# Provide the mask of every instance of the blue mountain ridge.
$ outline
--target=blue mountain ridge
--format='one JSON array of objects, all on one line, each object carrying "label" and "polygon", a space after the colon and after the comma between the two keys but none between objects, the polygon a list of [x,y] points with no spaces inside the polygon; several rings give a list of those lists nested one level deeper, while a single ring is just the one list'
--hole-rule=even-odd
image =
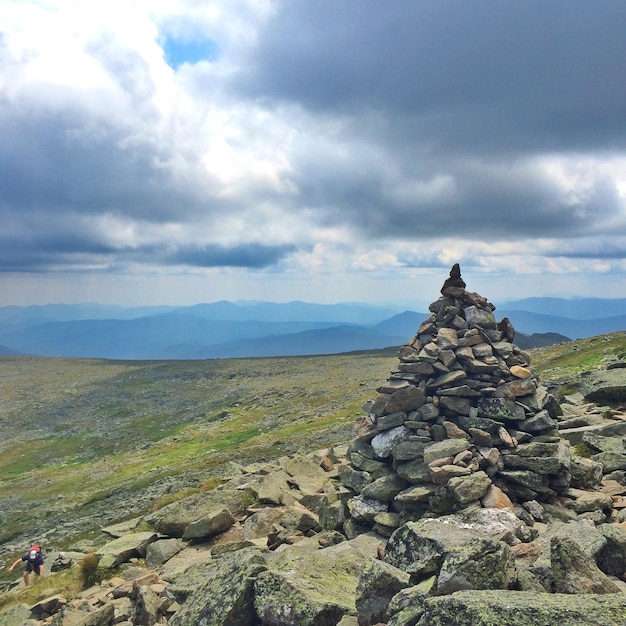
[{"label": "blue mountain ridge", "polygon": [[[399,346],[412,337],[427,314],[359,303],[346,303],[327,305],[301,302],[281,303],[260,302],[240,303],[221,301],[184,307],[115,307],[104,305],[50,305],[34,307],[0,307],[0,354],[29,354],[47,356],[119,359],[184,359],[325,354]],[[557,333],[567,338],[577,339],[626,329],[626,300],[587,299],[575,318],[545,313],[540,311],[571,311],[573,301],[554,298],[534,298],[507,303],[510,307],[494,311],[498,320],[508,316],[520,336],[538,333]],[[587,318],[592,309],[599,313],[619,311],[617,315]]]}]

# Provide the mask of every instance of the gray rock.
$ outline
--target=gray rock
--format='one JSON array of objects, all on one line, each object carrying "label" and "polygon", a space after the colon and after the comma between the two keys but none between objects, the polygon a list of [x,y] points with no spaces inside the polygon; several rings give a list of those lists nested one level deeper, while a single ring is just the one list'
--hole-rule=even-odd
[{"label": "gray rock", "polygon": [[430,479],[429,467],[424,463],[422,459],[416,459],[418,460],[397,464],[396,471],[399,476],[411,484],[418,484],[428,482]]},{"label": "gray rock", "polygon": [[212,491],[196,494],[173,503],[148,515],[143,519],[158,532],[168,536],[182,538],[189,524],[207,514],[209,511],[224,507],[229,509],[234,516],[238,516],[245,511],[246,504],[251,493],[249,489],[217,489]]},{"label": "gray rock", "polygon": [[510,545],[515,545],[521,542],[530,542],[534,537],[537,531],[533,531],[511,511],[503,509],[471,507],[464,509],[453,515],[441,518],[449,524],[454,524],[465,528],[469,528],[489,537],[506,543]]},{"label": "gray rock", "polygon": [[557,428],[558,422],[549,415],[548,411],[543,410],[532,417],[517,423],[517,428],[525,432],[536,433],[547,430]]},{"label": "gray rock", "polygon": [[24,604],[17,604],[13,606],[0,611],[0,625],[5,626],[20,626],[30,617],[31,613],[30,607]]},{"label": "gray rock", "polygon": [[380,394],[371,409],[372,413],[379,417],[385,415],[398,412],[403,412],[408,413],[421,407],[425,401],[425,393],[423,389],[411,385],[408,387],[397,391],[391,394]]},{"label": "gray rock", "polygon": [[99,560],[99,566],[103,568],[114,568],[127,561],[132,558],[145,557],[148,545],[158,539],[158,534],[151,532],[138,532],[125,535],[102,546],[95,552]]},{"label": "gray rock", "polygon": [[436,593],[441,594],[447,594],[466,589],[510,589],[517,581],[517,573],[515,565],[515,560],[508,546],[502,542],[488,538],[474,538],[468,544],[453,546],[446,555],[437,576]]},{"label": "gray rock", "polygon": [[478,401],[478,414],[480,417],[499,420],[503,419],[519,421],[526,419],[526,414],[522,406],[513,400],[508,398],[495,398],[481,397]]},{"label": "gray rock", "polygon": [[174,538],[170,539],[158,540],[148,545],[145,558],[147,566],[154,568],[158,567],[169,560],[184,548],[184,544],[179,539]]},{"label": "gray rock", "polygon": [[293,502],[294,498],[291,492],[290,481],[290,475],[283,470],[278,470],[270,473],[263,477],[257,485],[252,487],[252,489],[258,501],[264,503],[278,505],[289,504]]},{"label": "gray rock", "polygon": [[348,511],[346,506],[339,500],[330,503],[327,499],[322,501],[319,511],[319,521],[320,525],[323,530],[341,530],[342,527],[346,520]]},{"label": "gray rock", "polygon": [[602,464],[604,473],[607,473],[620,470],[626,470],[626,454],[623,454],[611,452],[602,452],[592,456],[593,460],[601,464]]},{"label": "gray rock", "polygon": [[395,446],[392,451],[393,455],[396,462],[410,461],[418,459],[423,459],[423,455],[425,448],[432,442],[416,441],[409,440],[407,441],[402,441]]},{"label": "gray rock", "polygon": [[492,311],[487,310],[474,305],[467,307],[465,307],[464,314],[465,319],[470,326],[471,327],[477,327],[488,328],[492,329],[497,327],[497,323]]},{"label": "gray rock", "polygon": [[75,609],[64,610],[63,613],[57,613],[52,619],[49,626],[65,626],[69,624],[72,626],[111,626],[115,617],[115,607],[112,602],[108,602],[102,607],[89,611],[82,611]]},{"label": "gray rock", "polygon": [[214,562],[199,567],[195,572],[195,580],[191,581],[189,576],[185,576],[180,585],[177,580],[168,589],[181,604],[181,608],[168,623],[171,626],[188,626],[192,624],[205,624],[209,626],[252,626],[258,622],[254,606],[254,581],[267,567],[266,560],[259,551],[253,548],[247,548],[225,556]]},{"label": "gray rock", "polygon": [[454,616],[454,626],[533,626],[543,625],[576,626],[586,625],[603,626],[623,626],[626,622],[626,594],[592,595],[577,596],[566,594],[538,594],[534,592],[527,592],[500,590],[462,591],[446,596],[423,597],[419,607],[419,621],[412,623],[418,626],[446,626],[450,624],[450,616]]},{"label": "gray rock", "polygon": [[406,419],[406,413],[402,412],[399,412],[387,415],[377,418],[376,423],[377,429],[381,431],[386,430],[397,427],[403,425]]},{"label": "gray rock", "polygon": [[268,570],[258,575],[255,584],[255,607],[259,623],[267,624],[335,626],[345,614],[356,614],[355,598],[358,578],[368,560],[376,555],[379,539],[364,534],[352,541],[346,541],[330,547],[308,553],[304,560],[297,544],[268,559]]},{"label": "gray rock", "polygon": [[369,484],[362,490],[361,494],[364,498],[373,499],[383,502],[389,502],[393,500],[396,495],[408,487],[408,483],[396,474],[392,474],[378,479]]},{"label": "gray rock", "polygon": [[359,626],[373,626],[382,622],[386,623],[390,616],[388,612],[389,604],[394,596],[402,590],[410,586],[410,578],[408,574],[378,559],[368,559],[359,577],[355,599],[355,603],[358,615]]},{"label": "gray rock", "polygon": [[623,437],[607,437],[599,434],[593,431],[590,431],[583,434],[583,442],[600,452],[608,452],[620,454],[626,454],[625,441]]},{"label": "gray rock", "polygon": [[502,457],[505,469],[526,469],[534,472],[538,474],[556,474],[560,472],[562,468],[560,458],[552,456],[534,457],[523,456],[516,454],[505,454]]},{"label": "gray rock", "polygon": [[482,471],[472,473],[468,476],[450,478],[447,486],[457,502],[463,505],[478,500],[484,496],[492,482],[488,475]]},{"label": "gray rock", "polygon": [[138,591],[136,599],[133,623],[145,626],[153,626],[157,623],[159,616],[159,610],[160,600],[154,591],[148,586],[141,586]]},{"label": "gray rock", "polygon": [[329,481],[329,474],[320,467],[319,463],[309,457],[298,454],[294,456],[281,459],[280,464],[291,478],[290,482],[296,485],[301,494],[306,495],[315,494],[321,492],[324,486]]},{"label": "gray rock", "polygon": [[432,443],[425,448],[423,453],[424,461],[427,464],[438,459],[455,456],[459,453],[469,449],[471,444],[466,439],[446,439],[439,442]]},{"label": "gray rock", "polygon": [[35,616],[42,619],[46,616],[52,615],[61,609],[67,602],[62,596],[57,594],[58,595],[49,596],[39,600],[30,607],[30,612]]},{"label": "gray rock", "polygon": [[388,509],[388,504],[371,498],[365,498],[360,495],[353,498],[348,501],[348,510],[357,523],[372,523],[377,513],[386,512]]},{"label": "gray rock", "polygon": [[212,511],[203,517],[190,523],[187,528],[183,536],[184,541],[194,540],[205,539],[221,533],[232,527],[235,521],[234,517],[226,507],[221,509]]},{"label": "gray rock", "polygon": [[569,594],[605,594],[616,593],[620,591],[619,587],[614,583],[598,568],[594,562],[590,562],[587,556],[577,542],[570,537],[556,536],[551,539],[550,550],[550,559],[555,592]]},{"label": "gray rock", "polygon": [[387,469],[387,464],[382,461],[371,459],[357,452],[353,452],[349,454],[349,456],[351,462],[354,467],[360,470],[372,473]]},{"label": "gray rock", "polygon": [[595,560],[601,571],[610,576],[622,577],[626,571],[626,529],[620,525],[616,524],[604,524],[598,527],[599,531],[605,539],[606,543],[596,554]]},{"label": "gray rock", "polygon": [[439,572],[446,556],[454,547],[463,546],[478,538],[489,538],[488,535],[471,528],[465,527],[460,523],[450,523],[450,518],[428,518],[413,522],[409,522],[395,531],[389,539],[385,550],[384,561],[418,578],[422,578]]},{"label": "gray rock", "polygon": [[582,392],[587,400],[599,404],[612,404],[626,401],[626,370],[622,369],[613,369],[609,370],[598,370],[591,372],[583,379]]},{"label": "gray rock", "polygon": [[570,468],[571,474],[571,486],[582,489],[592,489],[599,485],[602,479],[603,471],[603,464],[588,458],[572,455]]},{"label": "gray rock", "polygon": [[377,435],[372,439],[371,444],[375,454],[379,458],[386,458],[392,455],[395,446],[402,442],[407,440],[413,434],[410,430],[403,426],[399,426],[390,430],[385,431]]},{"label": "gray rock", "polygon": [[372,478],[370,473],[366,471],[358,471],[347,465],[343,465],[339,467],[339,478],[342,485],[349,488],[358,493],[360,493],[364,487],[372,481]]}]

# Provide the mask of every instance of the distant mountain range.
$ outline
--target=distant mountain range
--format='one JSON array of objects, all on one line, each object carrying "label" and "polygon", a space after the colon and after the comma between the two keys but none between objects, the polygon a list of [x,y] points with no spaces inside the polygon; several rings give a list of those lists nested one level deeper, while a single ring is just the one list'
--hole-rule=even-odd
[{"label": "distant mountain range", "polygon": [[[413,335],[428,313],[357,303],[344,303],[327,305],[298,302],[285,303],[221,301],[184,307],[126,307],[91,304],[0,307],[0,354],[24,354],[46,356],[121,359],[197,359],[324,354],[376,349],[402,345]],[[508,317],[518,333],[515,341],[520,347],[527,348],[626,329],[626,299],[586,299],[530,298],[503,303],[496,311],[497,320]]]}]

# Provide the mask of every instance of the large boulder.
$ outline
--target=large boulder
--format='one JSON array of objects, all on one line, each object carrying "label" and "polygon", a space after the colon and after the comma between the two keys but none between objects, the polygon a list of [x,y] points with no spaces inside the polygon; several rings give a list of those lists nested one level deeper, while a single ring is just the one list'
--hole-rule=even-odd
[{"label": "large boulder", "polygon": [[508,545],[502,542],[488,538],[477,538],[464,545],[458,545],[448,551],[437,576],[435,591],[438,594],[446,594],[465,589],[511,589],[517,581],[517,572],[514,558]]},{"label": "large boulder", "polygon": [[410,580],[408,574],[380,560],[371,558],[367,561],[359,578],[356,594],[356,606],[358,614],[359,626],[371,626],[383,622],[387,622],[390,616],[388,612],[389,605],[393,597],[398,594],[401,590],[410,586]]},{"label": "large boulder", "polygon": [[213,510],[227,508],[233,516],[237,517],[244,512],[250,500],[250,491],[245,489],[217,489],[212,491],[195,494],[168,505],[148,515],[143,520],[158,532],[171,537],[182,538],[190,524],[206,516]]},{"label": "large boulder", "polygon": [[96,555],[99,560],[99,566],[103,568],[114,568],[125,562],[129,561],[132,558],[142,558],[146,556],[147,546],[158,539],[158,534],[149,532],[143,532],[131,533],[118,538],[98,548]]},{"label": "large boulder", "polygon": [[[415,613],[420,619],[409,623],[418,626],[481,626],[535,626],[540,625],[579,626],[584,625],[605,626],[623,626],[626,622],[626,594],[590,595],[548,594],[539,594],[532,592],[497,590],[483,591],[460,591],[449,595],[432,597],[416,596],[416,600],[420,602],[419,608],[415,606]],[[392,617],[387,626],[407,626],[409,622],[400,622]]]},{"label": "large boulder", "polygon": [[613,404],[626,401],[626,369],[604,369],[590,372],[583,378],[582,392],[587,400],[600,404]]},{"label": "large boulder", "polygon": [[31,615],[30,607],[24,604],[18,604],[0,611],[0,625],[5,626],[21,626]]},{"label": "large boulder", "polygon": [[184,541],[205,539],[226,531],[233,526],[235,520],[229,509],[224,508],[211,511],[206,515],[197,520],[191,522],[188,526],[182,538]]},{"label": "large boulder", "polygon": [[276,553],[267,560],[268,569],[257,577],[255,585],[255,605],[260,623],[267,624],[302,626],[313,624],[321,626],[335,626],[344,615],[356,615],[355,599],[359,576],[368,560],[377,555],[380,538],[372,534],[363,534],[350,541],[346,541],[316,551],[304,550],[296,544]]},{"label": "large boulder", "polygon": [[600,594],[617,593],[621,590],[612,580],[597,567],[596,563],[590,560],[576,541],[572,538],[555,536],[551,541],[551,547],[550,558],[555,592],[570,594]]},{"label": "large boulder", "polygon": [[170,626],[188,626],[192,624],[203,624],[207,626],[252,626],[257,623],[254,605],[254,581],[267,567],[265,558],[261,552],[254,548],[247,548],[224,556],[217,560],[199,567],[194,573],[193,581],[188,574],[181,577],[170,586],[170,591],[182,606],[169,622]]}]

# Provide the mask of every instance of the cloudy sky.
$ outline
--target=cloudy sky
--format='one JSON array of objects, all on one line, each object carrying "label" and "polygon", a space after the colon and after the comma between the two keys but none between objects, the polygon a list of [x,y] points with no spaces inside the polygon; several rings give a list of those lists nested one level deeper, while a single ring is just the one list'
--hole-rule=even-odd
[{"label": "cloudy sky", "polygon": [[453,263],[459,262],[469,288],[493,300],[540,295],[626,297],[626,3],[622,0],[526,0],[517,3],[498,0],[291,0],[0,0],[0,305],[87,301],[122,304],[187,304],[220,300],[426,302],[434,300]]}]

